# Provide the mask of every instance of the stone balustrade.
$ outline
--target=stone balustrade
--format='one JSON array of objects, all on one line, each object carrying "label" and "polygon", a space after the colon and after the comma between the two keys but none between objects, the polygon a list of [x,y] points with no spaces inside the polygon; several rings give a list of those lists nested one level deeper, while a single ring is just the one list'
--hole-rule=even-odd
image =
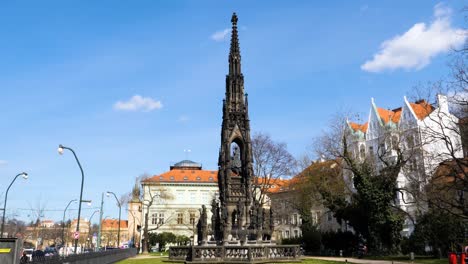
[{"label": "stone balustrade", "polygon": [[301,253],[299,245],[265,245],[231,246],[228,245],[224,246],[182,246],[170,247],[169,254],[169,260],[175,262],[198,263],[234,263],[255,263],[270,262],[273,260],[277,262],[285,261],[290,262],[299,261],[300,253]]}]

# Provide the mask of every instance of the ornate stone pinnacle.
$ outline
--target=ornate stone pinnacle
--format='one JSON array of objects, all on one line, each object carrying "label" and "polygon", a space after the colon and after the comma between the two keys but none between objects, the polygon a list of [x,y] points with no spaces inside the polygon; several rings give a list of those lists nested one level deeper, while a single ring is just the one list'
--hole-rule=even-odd
[{"label": "ornate stone pinnacle", "polygon": [[233,26],[236,26],[238,21],[238,18],[235,12],[234,12],[232,16],[231,23],[232,21]]}]

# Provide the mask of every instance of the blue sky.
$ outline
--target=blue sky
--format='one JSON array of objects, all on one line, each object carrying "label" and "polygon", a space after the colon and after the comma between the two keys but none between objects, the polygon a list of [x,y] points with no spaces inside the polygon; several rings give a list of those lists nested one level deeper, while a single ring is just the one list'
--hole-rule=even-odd
[{"label": "blue sky", "polygon": [[[13,177],[21,171],[29,172],[30,178],[26,181],[18,179],[9,192],[7,216],[15,216],[30,221],[39,203],[46,208],[43,218],[59,220],[68,201],[78,198],[81,176],[71,153],[57,154],[58,143],[74,148],[86,172],[84,198],[93,200],[92,207],[84,206],[83,216],[88,217],[99,206],[101,193],[109,189],[119,195],[131,190],[135,177],[144,173],[157,174],[168,170],[171,164],[186,158],[185,148],[192,151],[187,157],[202,164],[207,169],[216,169],[220,141],[221,105],[225,90],[231,13],[235,10],[239,17],[239,33],[246,92],[248,92],[252,132],[267,132],[276,140],[287,143],[289,149],[296,157],[306,152],[314,137],[322,131],[333,114],[345,108],[367,115],[372,96],[379,107],[392,108],[401,106],[404,95],[410,95],[413,86],[447,77],[448,50],[464,41],[464,36],[453,36],[464,24],[463,1],[425,1],[416,1],[233,1],[56,1],[4,2],[0,3],[0,92],[0,171],[2,195]],[[104,217],[117,218],[117,208],[113,199],[106,198]],[[76,217],[75,205],[66,217]]]}]

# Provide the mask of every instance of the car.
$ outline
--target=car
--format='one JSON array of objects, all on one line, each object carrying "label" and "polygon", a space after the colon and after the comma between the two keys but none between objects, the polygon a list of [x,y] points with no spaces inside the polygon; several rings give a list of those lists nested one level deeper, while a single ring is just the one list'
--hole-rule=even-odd
[{"label": "car", "polygon": [[25,248],[24,250],[23,248],[23,253],[26,253],[26,257],[27,256],[29,261],[32,261],[32,255],[34,251],[34,249],[32,248]]},{"label": "car", "polygon": [[54,248],[56,247],[47,247],[44,252],[46,257],[51,256],[57,255],[58,254],[56,249]]}]

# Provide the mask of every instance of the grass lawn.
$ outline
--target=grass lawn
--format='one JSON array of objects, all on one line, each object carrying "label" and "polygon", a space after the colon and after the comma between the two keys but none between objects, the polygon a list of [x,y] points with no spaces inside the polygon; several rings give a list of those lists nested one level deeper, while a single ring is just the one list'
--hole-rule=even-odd
[{"label": "grass lawn", "polygon": [[[421,256],[415,256],[415,258],[414,263],[425,264],[445,264],[449,263],[447,258],[443,258],[441,259],[429,257]],[[393,261],[406,262],[410,263],[411,261],[408,256],[383,256],[381,257],[366,257],[365,259],[386,260]]]},{"label": "grass lawn", "polygon": [[[129,259],[122,261],[116,263],[119,264],[166,264],[170,264],[170,262],[163,262],[163,260],[167,260],[167,258],[150,258],[146,259]],[[343,262],[328,261],[322,260],[309,259],[301,261],[304,264],[343,264]],[[286,263],[281,263],[284,264],[288,264]]]}]

